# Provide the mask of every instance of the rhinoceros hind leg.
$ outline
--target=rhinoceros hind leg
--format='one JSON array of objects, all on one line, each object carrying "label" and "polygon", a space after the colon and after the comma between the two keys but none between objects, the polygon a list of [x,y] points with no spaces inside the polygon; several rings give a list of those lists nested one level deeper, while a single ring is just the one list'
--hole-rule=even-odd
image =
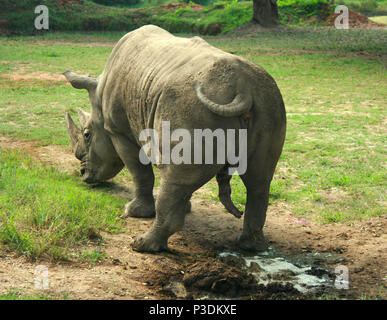
[{"label": "rhinoceros hind leg", "polygon": [[252,251],[264,251],[269,247],[263,233],[263,227],[265,223],[268,203],[270,182],[256,181],[257,185],[253,186],[247,183],[245,179],[242,179],[245,183],[247,190],[247,201],[243,226],[243,230],[238,242],[239,245],[242,249]]},{"label": "rhinoceros hind leg", "polygon": [[190,207],[190,198],[192,193],[191,189],[185,186],[162,182],[159,194],[156,201],[156,219],[153,225],[149,231],[135,239],[132,245],[132,248],[137,251],[144,252],[155,252],[167,250],[167,244],[169,236],[182,229],[184,222],[185,215]]},{"label": "rhinoceros hind leg", "polygon": [[258,251],[263,251],[267,250],[269,246],[267,241],[264,235],[262,230],[260,230],[260,232],[253,233],[249,235],[242,234],[239,239],[238,242],[239,247],[244,250],[257,252]]},{"label": "rhinoceros hind leg", "polygon": [[148,231],[147,233],[141,236],[135,238],[131,246],[135,251],[142,252],[155,252],[168,251],[167,240],[158,240],[156,236]]},{"label": "rhinoceros hind leg", "polygon": [[276,140],[268,139],[267,141],[263,140],[256,150],[252,157],[254,162],[251,161],[252,165],[248,166],[246,172],[241,177],[247,191],[247,198],[242,233],[239,239],[239,244],[241,248],[252,251],[263,251],[268,248],[268,244],[264,236],[263,229],[265,222],[268,205],[270,185],[275,169],[278,160],[282,149],[282,143],[280,139]]},{"label": "rhinoceros hind leg", "polygon": [[155,212],[155,208],[154,199],[149,198],[149,199],[137,197],[136,198],[126,204],[125,208],[125,212],[123,216],[125,219],[125,217],[129,217],[150,218],[155,217],[156,213]]}]

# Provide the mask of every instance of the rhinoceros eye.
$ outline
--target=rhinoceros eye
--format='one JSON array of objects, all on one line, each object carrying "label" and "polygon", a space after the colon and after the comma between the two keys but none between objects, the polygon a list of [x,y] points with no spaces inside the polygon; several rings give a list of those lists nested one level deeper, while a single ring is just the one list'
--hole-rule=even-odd
[{"label": "rhinoceros eye", "polygon": [[84,132],[84,136],[87,142],[89,140],[91,135],[89,130],[86,129]]}]

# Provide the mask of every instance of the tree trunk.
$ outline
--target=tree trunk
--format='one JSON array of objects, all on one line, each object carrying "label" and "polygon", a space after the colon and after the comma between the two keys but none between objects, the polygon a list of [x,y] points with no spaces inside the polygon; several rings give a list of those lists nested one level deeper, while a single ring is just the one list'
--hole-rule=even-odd
[{"label": "tree trunk", "polygon": [[278,23],[278,13],[277,0],[253,0],[253,21],[263,26],[270,26],[277,25]]}]

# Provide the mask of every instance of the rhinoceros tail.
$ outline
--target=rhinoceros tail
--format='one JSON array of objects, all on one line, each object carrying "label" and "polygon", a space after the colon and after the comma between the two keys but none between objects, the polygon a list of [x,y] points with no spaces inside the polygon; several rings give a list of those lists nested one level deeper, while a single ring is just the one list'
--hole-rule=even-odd
[{"label": "rhinoceros tail", "polygon": [[226,117],[232,117],[239,116],[247,112],[251,109],[253,103],[252,100],[252,96],[249,94],[237,94],[233,100],[233,101],[228,104],[218,104],[214,102],[209,99],[204,95],[200,86],[197,82],[195,86],[196,93],[199,99],[209,110],[218,115]]},{"label": "rhinoceros tail", "polygon": [[233,175],[229,175],[227,167],[225,167],[216,175],[216,179],[218,183],[219,191],[219,198],[221,202],[224,206],[228,212],[235,216],[236,218],[240,218],[242,216],[243,212],[239,211],[239,210],[234,204],[231,199],[231,190],[230,181]]}]

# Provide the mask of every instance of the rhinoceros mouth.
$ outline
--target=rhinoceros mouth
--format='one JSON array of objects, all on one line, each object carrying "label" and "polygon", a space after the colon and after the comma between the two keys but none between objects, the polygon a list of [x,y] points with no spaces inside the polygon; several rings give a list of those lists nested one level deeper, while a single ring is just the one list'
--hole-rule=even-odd
[{"label": "rhinoceros mouth", "polygon": [[98,182],[100,182],[95,179],[95,174],[91,171],[93,170],[88,169],[83,165],[81,165],[80,173],[81,175],[82,181],[83,181],[89,184],[93,184]]},{"label": "rhinoceros mouth", "polygon": [[95,180],[93,176],[86,173],[82,177],[82,181],[87,183],[88,184],[96,184],[101,182],[96,180]]}]

